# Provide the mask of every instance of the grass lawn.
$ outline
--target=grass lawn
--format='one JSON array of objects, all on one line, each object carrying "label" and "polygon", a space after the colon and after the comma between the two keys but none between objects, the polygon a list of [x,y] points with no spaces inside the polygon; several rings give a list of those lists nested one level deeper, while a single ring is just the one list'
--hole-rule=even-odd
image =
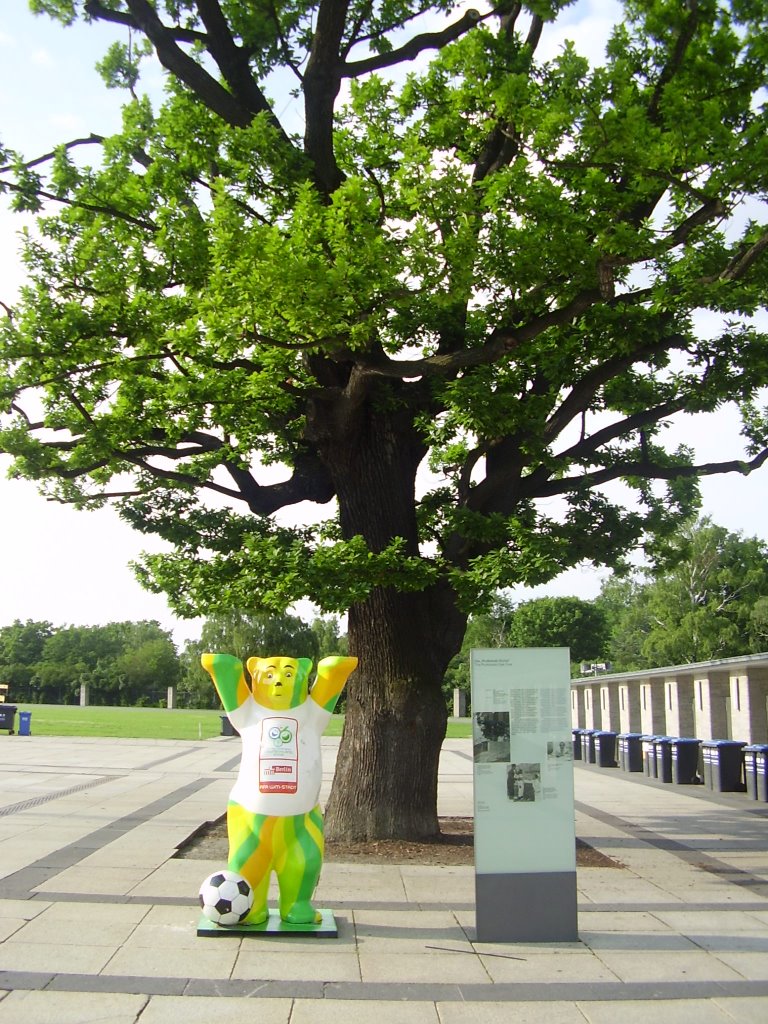
[{"label": "grass lawn", "polygon": [[[221,735],[221,711],[147,708],[91,707],[28,704],[18,706],[18,710],[31,712],[31,733],[40,736],[83,736],[152,739],[205,739]],[[471,725],[467,722],[448,723],[448,738],[464,738],[471,735]],[[344,718],[339,715],[332,718],[325,735],[340,736],[343,728]],[[14,723],[17,733],[19,728],[18,712]]]}]

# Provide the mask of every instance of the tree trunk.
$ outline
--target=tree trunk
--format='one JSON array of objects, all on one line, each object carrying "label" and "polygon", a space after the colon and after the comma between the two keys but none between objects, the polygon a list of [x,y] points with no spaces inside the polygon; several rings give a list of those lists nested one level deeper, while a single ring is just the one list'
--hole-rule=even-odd
[{"label": "tree trunk", "polygon": [[[326,812],[326,832],[329,838],[422,838],[439,832],[436,807],[438,762],[448,716],[441,686],[449,661],[460,648],[467,618],[456,610],[455,593],[442,582],[425,591],[398,591],[393,587],[380,587],[349,611],[349,650],[360,662],[348,685],[345,728],[338,758],[333,791]],[[417,471],[426,451],[401,385],[380,385],[368,400],[353,407],[347,419],[320,405],[311,421],[336,489],[343,537],[362,536],[371,552],[382,552],[396,538],[404,539],[406,556],[420,557],[415,491]]]},{"label": "tree trunk", "polygon": [[408,594],[384,588],[350,610],[349,627],[350,652],[360,659],[359,667],[350,680],[346,705],[346,723],[339,752],[332,794],[326,810],[326,835],[330,838],[361,839],[389,838],[418,839],[438,834],[437,801],[438,764],[448,716],[441,685],[448,662],[460,646],[465,623],[462,615],[450,609],[436,622],[434,616],[439,606],[445,604],[447,595],[433,592]]}]

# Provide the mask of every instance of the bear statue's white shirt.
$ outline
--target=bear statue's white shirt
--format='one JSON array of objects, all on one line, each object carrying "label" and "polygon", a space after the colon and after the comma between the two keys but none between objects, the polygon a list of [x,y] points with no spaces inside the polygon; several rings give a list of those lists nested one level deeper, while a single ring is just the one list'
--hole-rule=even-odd
[{"label": "bear statue's white shirt", "polygon": [[322,708],[310,697],[297,707],[279,711],[264,707],[251,696],[239,707],[229,713],[228,717],[242,737],[242,754],[238,777],[229,798],[253,813],[274,816],[289,816],[308,812],[317,804],[322,780],[321,739],[332,713]]}]

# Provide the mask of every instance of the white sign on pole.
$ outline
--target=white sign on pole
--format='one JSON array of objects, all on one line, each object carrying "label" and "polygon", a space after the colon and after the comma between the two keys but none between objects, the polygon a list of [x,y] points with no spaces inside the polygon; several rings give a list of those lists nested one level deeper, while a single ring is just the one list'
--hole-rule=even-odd
[{"label": "white sign on pole", "polygon": [[575,840],[569,654],[566,648],[482,649],[471,651],[472,705],[474,760],[475,848],[478,938],[482,941],[565,941],[577,939]]}]

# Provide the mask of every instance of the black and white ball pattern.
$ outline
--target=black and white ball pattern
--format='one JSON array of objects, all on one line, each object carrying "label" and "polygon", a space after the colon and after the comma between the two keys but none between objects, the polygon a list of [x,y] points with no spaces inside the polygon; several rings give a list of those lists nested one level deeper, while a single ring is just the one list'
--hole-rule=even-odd
[{"label": "black and white ball pattern", "polygon": [[248,882],[238,873],[228,870],[221,870],[211,875],[202,883],[199,893],[199,900],[202,912],[207,919],[219,925],[228,926],[236,925],[244,920],[253,905],[253,892]]}]

